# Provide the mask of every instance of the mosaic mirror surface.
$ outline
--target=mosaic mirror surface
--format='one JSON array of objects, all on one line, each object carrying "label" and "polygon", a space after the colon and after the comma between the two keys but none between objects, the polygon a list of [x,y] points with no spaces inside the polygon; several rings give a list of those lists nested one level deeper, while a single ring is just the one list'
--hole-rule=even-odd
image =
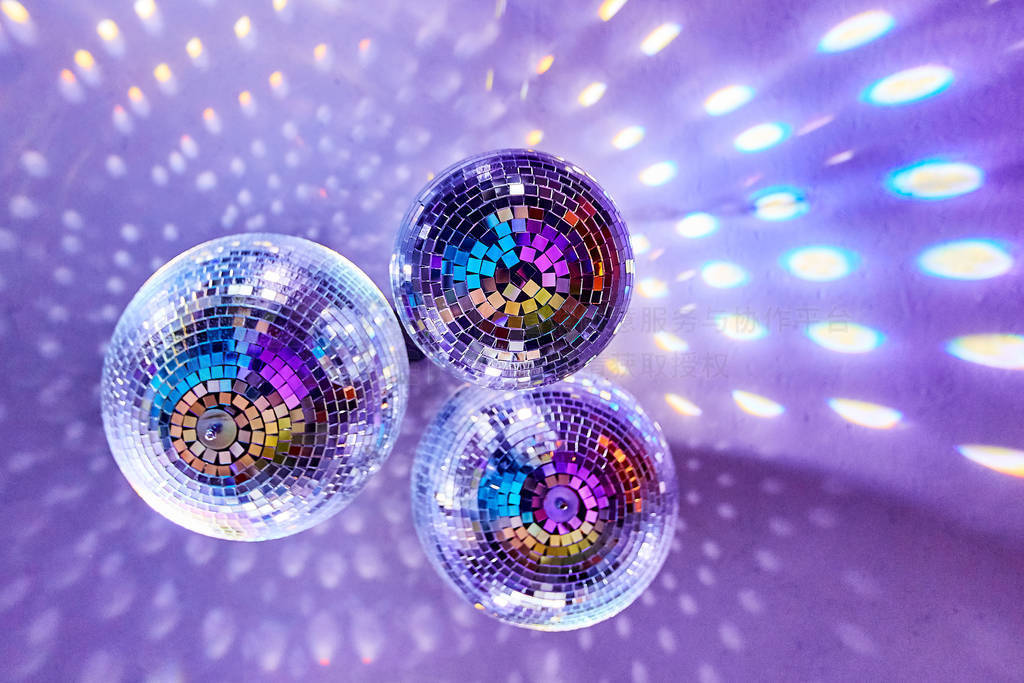
[{"label": "mosaic mirror surface", "polygon": [[659,426],[649,419],[631,396],[606,379],[580,374],[548,387],[515,393],[463,388],[444,404],[420,441],[412,474],[413,518],[428,558],[474,607],[511,624],[550,631],[567,630],[593,625],[616,614],[633,602],[654,578],[668,552],[677,515],[678,495],[673,462]]},{"label": "mosaic mirror surface", "polygon": [[532,150],[503,150],[469,157],[444,171],[419,194],[402,224],[390,267],[396,308],[411,336],[429,358],[471,382],[498,388],[519,388],[549,384],[582,368],[606,347],[626,312],[633,285],[633,257],[626,226],[610,198],[585,171],[565,160]]},{"label": "mosaic mirror surface", "polygon": [[386,298],[360,270],[335,252],[302,238],[258,233],[220,238],[200,245],[173,259],[142,286],[118,322],[104,362],[101,398],[106,434],[117,463],[135,490],[158,512],[187,528],[216,537],[241,540],[263,540],[296,533],[332,516],[355,496],[386,459],[394,443],[406,407],[408,375],[404,341]]},{"label": "mosaic mirror surface", "polygon": [[[0,466],[0,679],[21,681],[390,680],[468,681],[1022,680],[1024,543],[1024,334],[1021,217],[1024,213],[1024,5],[1014,0],[894,0],[576,1],[222,0],[0,0],[0,428],[5,440]],[[458,382],[428,360],[411,364],[407,414],[388,460],[343,512],[303,533],[264,543],[236,543],[191,533],[152,511],[119,473],[100,420],[102,362],[120,315],[147,278],[177,255],[212,238],[277,232],[318,241],[354,262],[390,298],[389,264],[403,218],[423,188],[454,163],[489,150],[541,149],[584,168],[612,198],[629,228],[635,268],[633,294],[617,335],[587,368],[621,385],[663,429],[677,469],[680,499],[676,531],[663,568],[632,606],[591,628],[542,634],[492,620],[447,588],[422,550],[412,520],[410,477],[416,444]]]}]

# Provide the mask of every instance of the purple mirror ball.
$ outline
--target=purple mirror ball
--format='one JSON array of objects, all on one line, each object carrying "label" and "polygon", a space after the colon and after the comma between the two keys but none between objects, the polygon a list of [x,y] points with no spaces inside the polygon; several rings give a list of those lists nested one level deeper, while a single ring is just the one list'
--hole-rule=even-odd
[{"label": "purple mirror ball", "polygon": [[495,388],[514,389],[550,384],[582,368],[607,346],[627,310],[632,289],[634,262],[626,226],[610,197],[581,168],[552,155],[531,150],[502,150],[468,157],[442,172],[420,193],[402,223],[391,265],[392,285],[397,311],[410,336],[431,360],[471,382]]}]

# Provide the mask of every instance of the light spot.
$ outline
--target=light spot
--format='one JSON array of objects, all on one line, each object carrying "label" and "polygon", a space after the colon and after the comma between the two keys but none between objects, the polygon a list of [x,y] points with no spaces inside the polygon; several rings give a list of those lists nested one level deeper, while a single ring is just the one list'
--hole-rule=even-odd
[{"label": "light spot", "polygon": [[118,25],[112,19],[102,19],[97,25],[96,29],[99,36],[108,46],[109,51],[110,46],[119,42],[120,34]]},{"label": "light spot", "polygon": [[84,90],[78,82],[73,72],[68,69],[63,69],[60,74],[58,85],[61,95],[70,102],[76,103],[81,102],[84,98]]},{"label": "light spot", "polygon": [[806,135],[827,125],[834,120],[834,115],[830,114],[817,117],[809,121],[797,130],[796,135],[801,136]]},{"label": "light spot", "polygon": [[994,368],[1005,369],[1024,370],[1024,336],[1013,334],[973,334],[955,338],[946,345],[946,349],[951,355],[966,361]]},{"label": "light spot", "polygon": [[29,23],[31,19],[30,15],[26,8],[19,2],[15,0],[3,0],[0,4],[0,10],[12,23],[25,25]]},{"label": "light spot", "polygon": [[795,249],[783,255],[782,260],[783,265],[792,275],[805,280],[816,282],[822,282],[838,280],[849,275],[856,266],[858,259],[857,255],[852,252],[839,248],[827,246],[808,246]]},{"label": "light spot", "polygon": [[670,332],[664,331],[654,332],[654,340],[656,345],[661,349],[667,352],[684,352],[689,349],[689,345],[682,339]]},{"label": "light spot", "polygon": [[118,178],[123,177],[127,172],[127,167],[123,159],[117,155],[109,155],[106,160],[105,165],[108,173],[111,177]]},{"label": "light spot", "polygon": [[631,246],[635,255],[642,255],[648,252],[651,248],[651,244],[649,239],[646,235],[635,233],[630,234],[630,240]]},{"label": "light spot", "polygon": [[641,51],[648,56],[653,56],[662,50],[678,36],[681,30],[681,24],[669,22],[660,25],[647,35],[641,44]]},{"label": "light spot", "polygon": [[873,429],[883,430],[890,429],[900,422],[903,416],[901,412],[891,407],[863,401],[845,398],[833,398],[828,400],[829,407],[844,419],[853,424]]},{"label": "light spot", "polygon": [[256,105],[251,92],[246,90],[239,93],[238,96],[238,102],[243,112],[248,116],[252,116],[256,111]]},{"label": "light spot", "polygon": [[210,133],[216,134],[221,131],[221,125],[220,120],[215,110],[209,107],[203,110],[202,115],[205,126]]},{"label": "light spot", "polygon": [[749,341],[764,338],[768,332],[765,326],[751,316],[740,314],[719,313],[714,318],[717,329],[728,338],[739,341]]},{"label": "light spot", "polygon": [[687,238],[698,238],[706,236],[716,231],[718,227],[718,220],[713,216],[707,213],[701,212],[694,212],[686,215],[675,224],[675,231],[680,235]]},{"label": "light spot", "polygon": [[705,283],[716,288],[732,288],[746,284],[750,280],[747,272],[737,264],[723,261],[712,261],[705,264],[701,270],[701,276]]},{"label": "light spot", "polygon": [[898,195],[921,200],[939,200],[954,197],[972,192],[980,188],[984,181],[984,171],[968,163],[927,160],[893,171],[889,176],[886,183],[889,190]]},{"label": "light spot", "polygon": [[1001,473],[1012,476],[1024,478],[1024,450],[989,445],[973,444],[965,444],[957,446],[958,451],[965,457],[979,464]]},{"label": "light spot", "polygon": [[604,96],[607,86],[604,82],[592,82],[583,89],[578,96],[578,101],[582,106],[587,107],[592,106]]},{"label": "light spot", "polygon": [[134,9],[138,17],[144,21],[154,18],[157,11],[157,7],[154,0],[137,0],[134,4]]},{"label": "light spot", "polygon": [[841,22],[828,31],[819,42],[818,48],[821,52],[834,53],[851,49],[867,43],[882,36],[891,30],[895,25],[895,21],[892,15],[885,11],[876,9],[860,13]]},{"label": "light spot", "polygon": [[173,74],[168,64],[166,63],[160,63],[154,70],[154,77],[161,83],[167,83],[173,78]]},{"label": "light spot", "polygon": [[720,116],[734,111],[750,101],[755,96],[755,90],[749,86],[733,84],[722,88],[714,92],[705,99],[703,105],[706,112],[712,116]]},{"label": "light spot", "polygon": [[744,641],[738,627],[729,622],[722,622],[719,627],[719,636],[722,643],[726,648],[735,652],[743,651],[744,645]]},{"label": "light spot", "polygon": [[535,67],[535,72],[539,75],[546,73],[551,67],[554,60],[554,56],[549,54],[541,58],[537,63]]},{"label": "light spot", "polygon": [[10,215],[14,218],[24,220],[30,220],[36,217],[40,212],[38,205],[35,201],[24,195],[16,195],[11,197],[8,203],[8,208]]},{"label": "light spot", "polygon": [[282,72],[278,70],[271,73],[268,78],[268,82],[271,88],[276,91],[283,90],[285,86],[285,78]]},{"label": "light spot", "polygon": [[925,250],[918,258],[918,265],[925,273],[939,277],[960,280],[981,280],[995,277],[1007,273],[1013,265],[1013,258],[1000,244],[992,240],[982,239],[968,239],[939,244]]},{"label": "light spot", "polygon": [[875,349],[886,339],[882,333],[862,325],[850,322],[829,320],[810,324],[806,331],[807,336],[813,341],[824,348],[841,353],[856,354],[866,353]]},{"label": "light spot", "polygon": [[764,418],[774,418],[784,413],[785,409],[782,405],[763,396],[740,390],[733,390],[731,393],[733,399],[739,408],[745,412],[751,415]]},{"label": "light spot", "polygon": [[635,125],[621,129],[612,139],[612,145],[620,150],[625,150],[633,147],[643,140],[645,134],[645,130],[643,126]]},{"label": "light spot", "polygon": [[216,187],[217,181],[216,174],[208,170],[199,174],[196,178],[196,187],[199,191],[204,192],[214,189]]},{"label": "light spot", "polygon": [[36,178],[42,178],[49,174],[49,166],[47,160],[40,152],[33,150],[28,150],[23,152],[20,158],[20,163],[23,170],[29,175]]},{"label": "light spot", "polygon": [[660,186],[672,180],[677,175],[677,167],[674,161],[663,161],[650,165],[638,174],[642,183],[649,186]]},{"label": "light spot", "polygon": [[772,187],[757,192],[752,197],[756,217],[762,220],[775,222],[789,220],[799,217],[807,213],[810,207],[803,193],[795,188],[783,187]]},{"label": "light spot", "polygon": [[871,639],[865,631],[859,627],[853,624],[844,622],[837,625],[836,629],[836,633],[841,642],[849,649],[858,654],[867,656],[876,654],[877,648]]},{"label": "light spot", "polygon": [[853,150],[845,150],[835,154],[828,158],[825,163],[829,166],[841,164],[852,159],[854,156]]},{"label": "light spot", "polygon": [[243,15],[234,23],[234,33],[239,40],[245,39],[250,33],[252,29],[251,21],[249,16]]},{"label": "light spot", "polygon": [[867,88],[862,94],[862,100],[880,106],[895,106],[919,101],[940,94],[951,86],[954,80],[953,70],[943,66],[930,64],[904,70],[883,78]]},{"label": "light spot", "polygon": [[598,9],[598,16],[604,21],[608,21],[626,4],[627,0],[604,0]]},{"label": "light spot", "polygon": [[194,60],[201,57],[204,49],[201,40],[197,37],[192,37],[186,44],[186,50],[189,56]]},{"label": "light spot", "polygon": [[526,143],[529,147],[533,147],[537,145],[542,141],[543,137],[543,131],[539,129],[533,129],[527,133],[526,138]]},{"label": "light spot", "polygon": [[738,135],[734,140],[734,145],[737,150],[744,152],[752,152],[765,150],[782,142],[789,136],[790,130],[786,124],[775,122],[766,122],[749,128]]},{"label": "light spot", "polygon": [[625,376],[629,374],[629,370],[627,366],[619,360],[614,358],[609,358],[605,360],[605,368],[614,375],[619,376]]},{"label": "light spot", "polygon": [[665,282],[656,278],[646,278],[637,283],[637,291],[639,295],[645,298],[662,298],[668,295],[668,288]]},{"label": "light spot", "polygon": [[678,413],[685,416],[696,417],[702,415],[702,410],[695,404],[689,400],[679,395],[672,393],[665,393],[665,399],[669,406]]}]

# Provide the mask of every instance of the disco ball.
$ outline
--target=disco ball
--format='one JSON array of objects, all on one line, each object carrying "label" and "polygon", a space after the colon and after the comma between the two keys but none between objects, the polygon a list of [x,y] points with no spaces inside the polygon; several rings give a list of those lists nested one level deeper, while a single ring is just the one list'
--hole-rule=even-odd
[{"label": "disco ball", "polygon": [[401,331],[385,298],[361,270],[332,250],[301,238],[279,235],[253,234],[215,239],[188,250],[161,268],[139,290],[119,320],[106,354],[102,383],[102,412],[107,437],[117,463],[132,486],[151,507],[175,523],[208,536],[253,541],[287,536],[322,522],[347,504],[385,460],[397,435],[406,404],[408,368]]},{"label": "disco ball", "polygon": [[675,525],[678,503],[674,466],[660,427],[641,410],[634,398],[604,379],[578,375],[549,387],[497,394],[482,388],[464,387],[447,402],[428,428],[417,450],[412,479],[414,519],[422,543],[435,568],[472,604],[499,619],[518,626],[551,631],[588,627],[625,609],[650,584],[667,555]]},{"label": "disco ball", "polygon": [[585,171],[559,158],[531,150],[503,150],[470,157],[444,171],[421,192],[403,221],[390,269],[397,312],[410,335],[430,359],[469,381],[494,388],[523,388],[550,384],[582,368],[607,345],[629,306],[634,266],[626,225],[611,199]]}]

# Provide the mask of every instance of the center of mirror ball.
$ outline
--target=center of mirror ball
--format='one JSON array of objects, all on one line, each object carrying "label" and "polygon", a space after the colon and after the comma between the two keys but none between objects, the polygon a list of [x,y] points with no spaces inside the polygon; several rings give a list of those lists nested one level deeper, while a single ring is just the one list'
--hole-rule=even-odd
[{"label": "center of mirror ball", "polygon": [[220,408],[212,408],[205,411],[197,422],[196,429],[198,440],[208,448],[216,450],[223,450],[227,448],[237,439],[237,426],[230,414]]},{"label": "center of mirror ball", "polygon": [[578,494],[570,488],[565,486],[555,486],[548,491],[544,497],[543,504],[548,518],[558,523],[563,523],[576,516],[579,510],[580,502]]}]

